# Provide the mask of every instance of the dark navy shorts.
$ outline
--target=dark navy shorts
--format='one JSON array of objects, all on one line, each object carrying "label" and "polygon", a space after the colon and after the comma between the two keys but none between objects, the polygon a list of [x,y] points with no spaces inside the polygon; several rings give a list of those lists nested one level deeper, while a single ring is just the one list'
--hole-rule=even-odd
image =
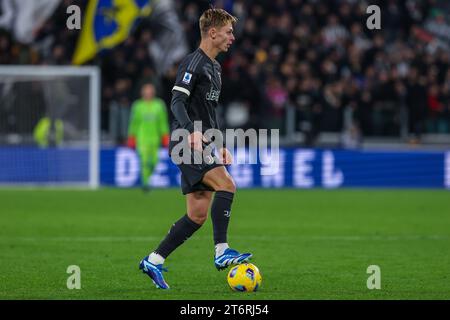
[{"label": "dark navy shorts", "polygon": [[218,163],[217,158],[214,153],[212,157],[207,157],[207,159],[202,159],[201,153],[195,153],[196,155],[200,155],[201,163],[197,164],[194,163],[194,152],[191,155],[191,162],[187,164],[183,163],[177,165],[181,172],[181,188],[184,195],[194,192],[199,191],[213,191],[215,190],[202,182],[204,176],[208,171],[217,167],[224,166],[224,164]]}]

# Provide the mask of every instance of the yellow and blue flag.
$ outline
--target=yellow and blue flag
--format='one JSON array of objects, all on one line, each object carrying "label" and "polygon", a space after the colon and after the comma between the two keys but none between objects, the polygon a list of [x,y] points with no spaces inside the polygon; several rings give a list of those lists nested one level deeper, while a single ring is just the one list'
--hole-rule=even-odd
[{"label": "yellow and blue flag", "polygon": [[89,0],[85,18],[75,52],[73,58],[73,64],[80,65],[90,60],[100,51],[104,49],[111,49],[124,41],[129,35],[133,27],[139,18],[149,16],[152,10],[151,4],[152,0]]}]

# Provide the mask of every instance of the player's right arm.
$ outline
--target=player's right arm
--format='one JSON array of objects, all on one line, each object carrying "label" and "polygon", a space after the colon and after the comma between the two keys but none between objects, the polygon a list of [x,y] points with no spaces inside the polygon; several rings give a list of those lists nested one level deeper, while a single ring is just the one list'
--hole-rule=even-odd
[{"label": "player's right arm", "polygon": [[167,109],[166,105],[163,100],[160,100],[160,110],[158,114],[158,127],[159,131],[160,139],[164,147],[167,147],[169,144],[169,131],[168,122]]},{"label": "player's right arm", "polygon": [[192,59],[185,59],[179,66],[175,84],[172,90],[171,110],[176,120],[177,120],[181,127],[189,131],[190,135],[188,141],[195,150],[202,150],[202,142],[204,138],[201,132],[194,132],[194,125],[188,114],[187,109],[191,93],[194,90],[198,75],[195,71],[196,63],[195,54]]}]

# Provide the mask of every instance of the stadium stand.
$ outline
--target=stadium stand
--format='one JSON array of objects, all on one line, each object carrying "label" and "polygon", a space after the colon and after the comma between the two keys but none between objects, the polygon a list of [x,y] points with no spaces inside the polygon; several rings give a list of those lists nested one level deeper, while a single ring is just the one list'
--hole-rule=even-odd
[{"label": "stadium stand", "polygon": [[[363,139],[373,137],[400,138],[404,141],[419,142],[423,134],[450,134],[450,40],[446,31],[450,25],[448,4],[444,1],[420,0],[398,1],[369,1],[382,7],[382,30],[365,29],[367,1],[338,1],[276,0],[277,1],[216,1],[215,5],[227,8],[240,19],[236,27],[236,42],[230,54],[221,56],[223,68],[222,119],[226,127],[257,128],[279,128],[286,139],[301,133],[301,143],[311,146],[316,144],[329,133],[337,134],[339,143],[348,147],[358,146]],[[138,95],[140,84],[149,80],[155,83],[160,95],[168,104],[176,70],[176,64],[160,77],[157,68],[148,53],[147,47],[156,32],[151,23],[141,23],[127,40],[110,51],[100,54],[87,64],[100,65],[102,70],[102,93],[101,124],[104,140],[109,139],[117,144],[123,144],[125,129],[119,124],[126,123],[131,103]],[[65,9],[68,4],[76,4],[84,8],[87,1],[69,1],[65,0],[39,31],[35,42],[29,46],[15,42],[8,32],[0,30],[0,64],[70,65],[79,31],[63,28],[67,15]],[[197,21],[201,11],[208,7],[208,1],[175,1],[191,51],[198,45]],[[20,115],[4,114],[0,117],[9,120],[0,126],[3,132],[20,131]]]}]

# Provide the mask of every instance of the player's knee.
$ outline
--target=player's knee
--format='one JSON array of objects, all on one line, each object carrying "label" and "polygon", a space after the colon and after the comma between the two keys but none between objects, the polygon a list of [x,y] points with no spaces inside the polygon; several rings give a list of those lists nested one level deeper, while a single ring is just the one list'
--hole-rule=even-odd
[{"label": "player's knee", "polygon": [[201,225],[206,221],[208,214],[208,209],[200,208],[196,208],[198,209],[194,209],[189,212],[188,211],[188,215],[191,220],[197,224]]},{"label": "player's knee", "polygon": [[224,180],[219,187],[220,190],[223,191],[227,191],[233,193],[237,192],[236,191],[236,186],[234,180],[230,178]]}]

